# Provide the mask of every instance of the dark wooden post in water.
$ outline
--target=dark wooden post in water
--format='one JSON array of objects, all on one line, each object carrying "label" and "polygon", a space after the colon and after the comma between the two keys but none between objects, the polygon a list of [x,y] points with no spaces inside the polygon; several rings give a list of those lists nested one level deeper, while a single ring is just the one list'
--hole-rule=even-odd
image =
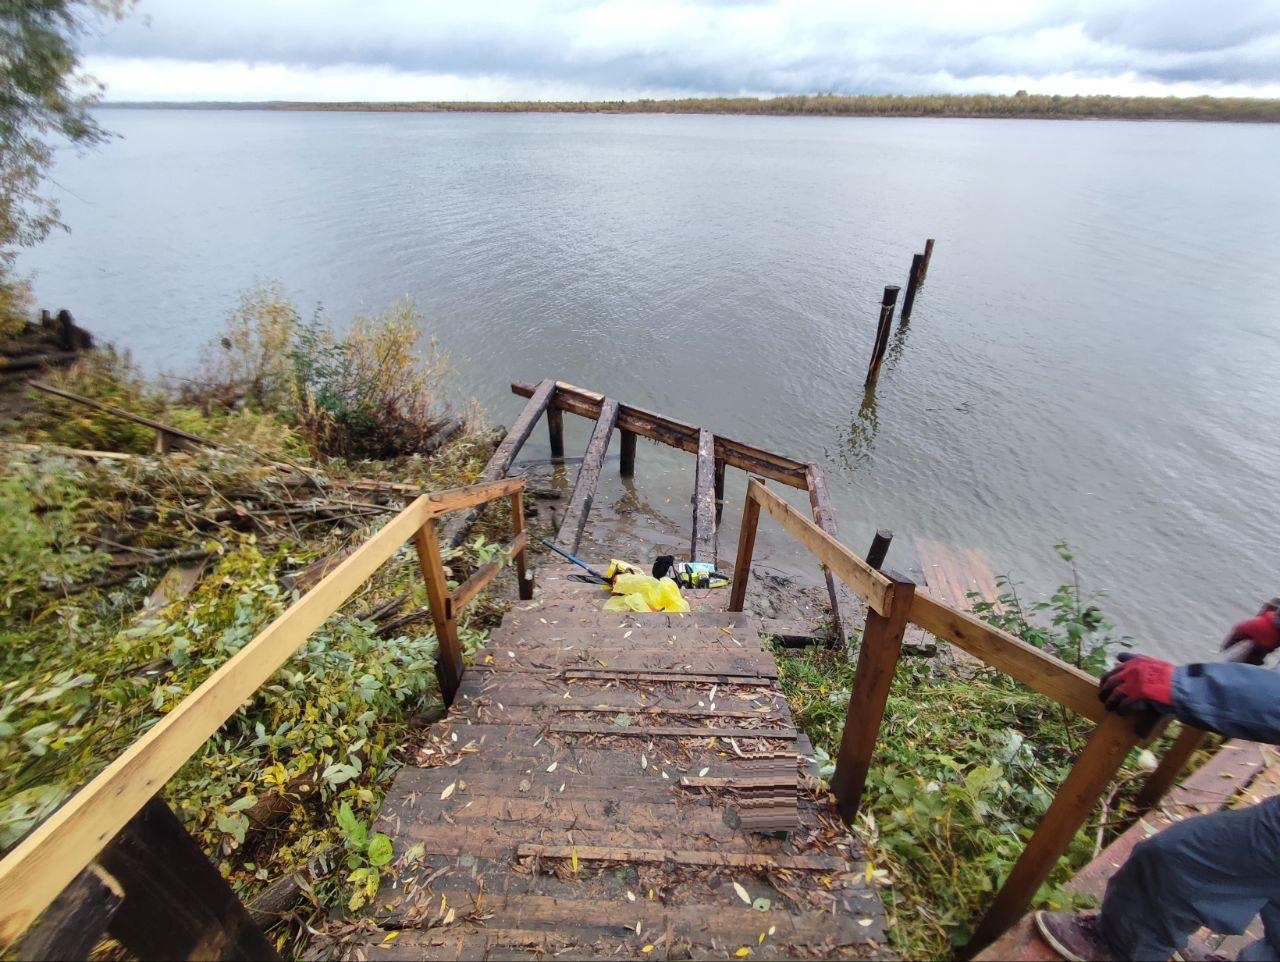
[{"label": "dark wooden post in water", "polygon": [[913,257],[901,314],[901,323],[905,325],[910,320],[918,287],[923,277],[925,255],[916,253]]},{"label": "dark wooden post in water", "polygon": [[878,529],[875,535],[871,546],[865,559],[868,565],[878,570],[883,566],[893,535],[892,531],[885,529]]},{"label": "dark wooden post in water", "polygon": [[869,388],[875,385],[878,379],[881,364],[888,344],[894,309],[900,288],[892,285],[884,288],[874,347],[864,386]]},{"label": "dark wooden post in water", "polygon": [[546,412],[549,435],[551,458],[564,458],[563,411],[555,407],[548,407]]},{"label": "dark wooden post in water", "polygon": [[262,935],[238,897],[163,800],[157,797],[147,804],[102,853],[99,862],[124,891],[124,900],[112,914],[107,930],[134,954],[144,960],[165,959],[275,960],[279,958],[272,944]]},{"label": "dark wooden post in water", "polygon": [[922,269],[920,274],[919,283],[923,284],[927,275],[935,242],[934,238],[928,238],[925,247],[923,254],[923,262]]},{"label": "dark wooden post in water", "polygon": [[714,482],[716,505],[716,520],[718,525],[721,518],[725,499],[725,482],[727,463],[722,457],[715,460]]},{"label": "dark wooden post in water", "polygon": [[621,430],[620,473],[621,477],[634,477],[635,462],[637,439],[637,433],[626,430]]},{"label": "dark wooden post in water", "polygon": [[886,615],[869,609],[859,651],[853,688],[851,693],[831,787],[841,814],[846,823],[852,823],[858,812],[875,746],[878,740],[890,688],[899,658],[916,586],[912,581],[892,572],[886,572],[892,582]]}]

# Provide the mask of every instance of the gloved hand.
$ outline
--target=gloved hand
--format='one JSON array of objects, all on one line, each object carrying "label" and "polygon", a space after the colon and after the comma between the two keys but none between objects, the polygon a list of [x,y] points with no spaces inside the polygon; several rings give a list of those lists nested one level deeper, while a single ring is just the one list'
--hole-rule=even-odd
[{"label": "gloved hand", "polygon": [[1140,654],[1122,653],[1117,657],[1118,665],[1101,677],[1098,697],[1109,710],[1125,715],[1147,712],[1167,713],[1173,708],[1172,678],[1175,667],[1172,663]]},{"label": "gloved hand", "polygon": [[1261,664],[1266,655],[1280,647],[1280,613],[1265,609],[1259,615],[1236,625],[1221,646],[1224,650],[1240,642],[1247,642],[1250,646],[1244,661],[1253,664]]}]

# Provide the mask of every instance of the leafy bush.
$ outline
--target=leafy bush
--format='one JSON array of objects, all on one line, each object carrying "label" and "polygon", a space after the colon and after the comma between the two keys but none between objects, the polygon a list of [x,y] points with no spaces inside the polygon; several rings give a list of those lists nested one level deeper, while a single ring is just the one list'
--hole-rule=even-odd
[{"label": "leafy bush", "polygon": [[425,353],[418,348],[423,336],[422,318],[408,301],[380,315],[356,318],[346,335],[339,340],[330,329],[317,321],[300,329],[292,355],[298,395],[298,423],[302,433],[316,451],[336,457],[380,459],[417,450],[439,428],[447,415],[441,397],[441,382],[447,373],[447,361],[433,341]]},{"label": "leafy bush", "polygon": [[60,461],[37,463],[17,455],[0,468],[0,556],[5,560],[0,569],[0,604],[10,618],[25,618],[47,594],[99,571],[107,559],[83,542],[92,527],[77,511],[86,499],[71,465]]},{"label": "leafy bush", "polygon": [[265,411],[286,410],[292,406],[293,378],[291,355],[301,324],[300,316],[280,285],[273,283],[258,286],[241,294],[239,304],[230,312],[218,337],[204,352],[198,378],[189,382],[181,393],[187,401],[198,401],[203,407],[218,406],[225,408],[246,404]]}]

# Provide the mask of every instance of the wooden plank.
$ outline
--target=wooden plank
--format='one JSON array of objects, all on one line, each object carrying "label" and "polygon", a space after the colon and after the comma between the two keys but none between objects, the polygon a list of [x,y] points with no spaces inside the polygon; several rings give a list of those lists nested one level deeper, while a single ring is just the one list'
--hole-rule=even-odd
[{"label": "wooden plank", "polygon": [[629,737],[765,738],[775,740],[794,740],[797,734],[794,728],[779,729],[757,728],[718,728],[691,726],[622,727],[611,723],[565,722],[556,722],[549,727],[549,731],[567,734],[588,734]]},{"label": "wooden plank", "polygon": [[[833,538],[837,538],[837,528],[824,473],[816,463],[810,463],[806,469],[806,480],[813,517],[817,526]],[[824,564],[822,570],[829,597],[832,622],[832,634],[837,644],[844,646],[846,637],[837,589],[834,577],[829,567]],[[878,569],[880,565],[870,565]]]},{"label": "wooden plank", "polygon": [[1097,696],[1097,680],[1092,676],[969,614],[958,611],[925,594],[915,593],[909,621],[939,638],[954,645],[1077,713],[1098,723],[1108,716]]},{"label": "wooden plank", "polygon": [[175,427],[128,411],[124,409],[48,385],[42,382],[31,380],[28,385],[41,391],[151,428],[170,438],[177,438],[195,444],[219,450],[228,450],[225,446],[206,438],[187,432]]},{"label": "wooden plank", "polygon": [[1132,719],[1108,713],[1094,730],[1072,769],[1058,791],[1036,830],[976,930],[965,951],[971,955],[986,947],[1017,921],[1026,910],[1035,893],[1048,876],[1138,740]]},{"label": "wooden plank", "polygon": [[799,775],[792,777],[742,777],[684,776],[678,781],[682,787],[732,789],[762,789],[787,788],[794,794]]},{"label": "wooden plank", "polygon": [[690,557],[694,561],[716,563],[716,512],[714,435],[706,429],[700,429],[695,479],[693,526]]},{"label": "wooden plank", "polygon": [[430,518],[436,509],[425,496],[416,499],[325,578],[218,669],[176,707],[124,751],[115,761],[26,837],[0,863],[0,950],[9,946],[197,750],[286,661],[288,657]]},{"label": "wooden plank", "polygon": [[[715,435],[715,455],[731,466],[801,489],[805,487],[805,465],[798,461],[719,435]],[[618,427],[692,453],[697,453],[699,428],[632,405],[620,404]],[[556,407],[590,419],[597,419],[605,396],[561,381],[556,383],[557,390],[552,402]],[[511,386],[513,393],[530,398],[535,390],[533,385],[514,381]]]},{"label": "wooden plank", "polygon": [[860,647],[854,681],[849,700],[831,787],[845,823],[853,823],[859,809],[875,746],[879,740],[885,706],[901,651],[902,640],[909,616],[915,585],[907,579],[895,577],[891,610],[883,615],[869,609]]},{"label": "wooden plank", "polygon": [[759,503],[762,509],[781,524],[797,540],[808,549],[877,613],[886,614],[890,610],[892,591],[891,582],[884,574],[872,568],[863,560],[777,495],[753,478],[748,485],[748,496]]},{"label": "wooden plank", "polygon": [[621,681],[625,680],[634,681],[712,683],[755,686],[768,686],[775,683],[776,675],[746,674],[735,672],[695,671],[669,670],[657,668],[638,669],[612,668],[602,669],[565,669],[561,675],[567,679],[592,679]]},{"label": "wooden plank", "polygon": [[572,859],[575,852],[579,861],[601,861],[667,863],[713,867],[756,869],[778,868],[786,870],[837,873],[850,871],[850,863],[842,858],[777,854],[757,854],[717,851],[649,849],[622,847],[558,846],[527,843],[518,848],[518,857],[531,857]]},{"label": "wooden plank", "polygon": [[144,806],[102,854],[102,865],[122,886],[126,898],[112,918],[108,931],[136,956],[143,959],[275,960],[279,958],[272,944],[262,935],[238,897],[165,803],[158,796]]},{"label": "wooden plank", "polygon": [[581,542],[605,457],[618,417],[618,403],[611,399],[605,399],[581,464],[569,504],[556,537],[557,544],[569,552],[576,552]]},{"label": "wooden plank", "polygon": [[425,495],[437,516],[479,506],[499,498],[511,496],[524,490],[526,480],[522,477],[513,477],[484,482],[468,486],[432,492]]},{"label": "wooden plank", "polygon": [[[745,595],[751,572],[751,568],[760,510],[759,501],[754,498],[749,488],[745,501],[733,574],[733,579],[728,607],[729,612],[742,612],[745,604]],[[748,483],[755,483],[754,478]]]},{"label": "wooden plank", "polygon": [[118,882],[98,865],[90,865],[57,897],[17,945],[16,957],[23,962],[52,962],[88,959],[95,946],[106,936],[109,922],[123,901],[124,893]]},{"label": "wooden plank", "polygon": [[553,459],[564,457],[563,416],[563,411],[557,408],[547,408],[547,422],[548,426],[550,454]]},{"label": "wooden plank", "polygon": [[452,703],[464,669],[462,653],[454,620],[451,616],[448,588],[443,569],[437,530],[434,520],[428,519],[414,534],[414,542],[428,596],[428,602],[436,632],[438,645],[438,675],[443,701],[447,706]]}]

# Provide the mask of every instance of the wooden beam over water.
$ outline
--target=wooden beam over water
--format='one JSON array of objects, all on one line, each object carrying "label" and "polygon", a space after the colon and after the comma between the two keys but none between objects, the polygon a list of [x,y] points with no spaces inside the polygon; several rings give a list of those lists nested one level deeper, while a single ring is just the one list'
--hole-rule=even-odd
[{"label": "wooden beam over water", "polygon": [[591,507],[608,446],[619,417],[619,405],[616,400],[605,398],[602,403],[598,418],[579,470],[570,501],[556,538],[557,544],[569,552],[576,552],[580,544]]},{"label": "wooden beam over water", "polygon": [[[715,435],[715,456],[731,466],[800,489],[806,489],[806,464],[723,436]],[[617,427],[691,453],[697,454],[700,431],[698,427],[631,405],[619,404]],[[559,380],[550,406],[590,419],[599,419],[605,396]],[[512,382],[512,392],[519,396],[531,397],[541,388],[525,382]]]}]

